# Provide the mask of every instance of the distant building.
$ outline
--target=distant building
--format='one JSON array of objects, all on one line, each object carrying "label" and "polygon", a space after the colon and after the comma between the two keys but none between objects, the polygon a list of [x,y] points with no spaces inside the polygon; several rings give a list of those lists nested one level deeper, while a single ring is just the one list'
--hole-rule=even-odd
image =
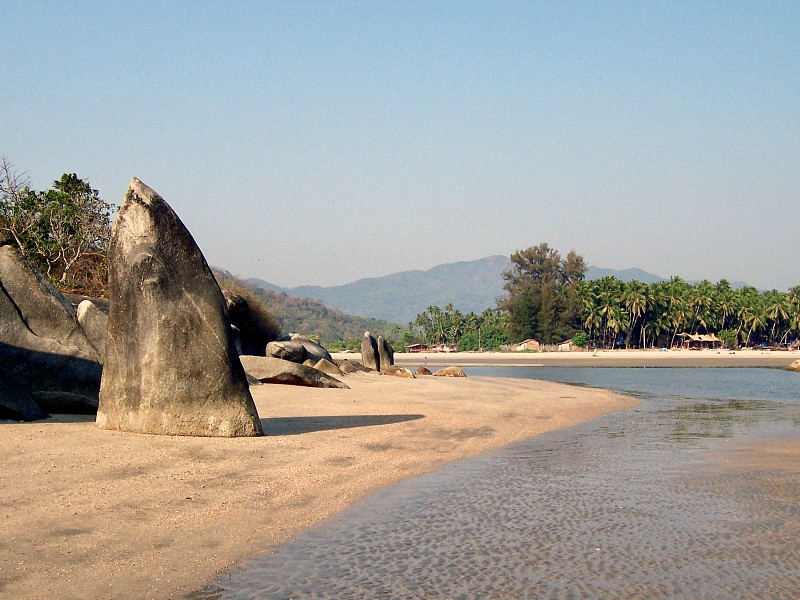
[{"label": "distant building", "polygon": [[428,345],[424,344],[413,344],[406,347],[406,352],[413,353],[427,352],[430,350]]},{"label": "distant building", "polygon": [[525,351],[537,351],[541,349],[541,345],[540,342],[534,339],[527,339],[513,346],[514,351],[520,352]]},{"label": "distant building", "polygon": [[720,347],[722,345],[722,341],[714,333],[706,334],[696,334],[682,333],[678,336],[682,338],[682,347],[689,349],[700,349],[707,348],[712,349]]},{"label": "distant building", "polygon": [[439,344],[431,348],[431,351],[436,352],[446,352],[444,353],[454,352],[457,350],[457,346],[454,344]]}]

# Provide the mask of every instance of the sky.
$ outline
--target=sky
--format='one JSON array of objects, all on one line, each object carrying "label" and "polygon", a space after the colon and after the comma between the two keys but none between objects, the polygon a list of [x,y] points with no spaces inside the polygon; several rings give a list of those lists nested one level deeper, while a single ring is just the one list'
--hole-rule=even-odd
[{"label": "sky", "polygon": [[786,289],[800,283],[800,3],[759,1],[523,2],[484,1],[154,2],[4,1],[0,23],[0,152],[40,190],[67,171],[89,181],[107,202],[121,203],[131,177],[138,177],[167,200],[188,227],[211,265],[283,286],[344,284],[358,279],[512,252],[545,242],[565,254],[573,249],[594,266],[619,269],[636,267],[668,278],[744,281],[763,289]]}]

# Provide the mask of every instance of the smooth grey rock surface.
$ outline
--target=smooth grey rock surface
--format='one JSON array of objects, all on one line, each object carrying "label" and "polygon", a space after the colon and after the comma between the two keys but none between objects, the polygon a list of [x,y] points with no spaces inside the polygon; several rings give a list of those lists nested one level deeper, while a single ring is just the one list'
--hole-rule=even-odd
[{"label": "smooth grey rock surface", "polygon": [[432,374],[435,376],[444,377],[467,377],[466,373],[460,368],[456,366],[451,366],[438,370]]},{"label": "smooth grey rock surface", "polygon": [[0,284],[0,365],[3,381],[12,388],[25,390],[29,393],[36,391],[62,391],[97,398],[100,387],[102,368],[99,363],[79,348],[63,344],[53,339],[36,336],[24,323],[18,309]]},{"label": "smooth grey rock surface", "polygon": [[101,428],[151,434],[230,437],[262,435],[261,424],[250,393],[246,377],[238,358],[222,292],[192,236],[166,201],[134,177],[114,222],[109,250],[109,323],[97,425]]},{"label": "smooth grey rock surface", "polygon": [[374,372],[374,370],[366,367],[361,363],[356,361],[351,361],[346,359],[337,361],[335,363],[343,374],[361,373],[368,372]]},{"label": "smooth grey rock surface", "polygon": [[361,350],[362,362],[364,366],[377,371],[380,371],[380,358],[376,339],[368,332],[365,332],[361,342]]},{"label": "smooth grey rock surface", "polygon": [[108,332],[108,315],[98,307],[95,303],[90,300],[84,300],[77,306],[77,320],[89,341],[96,350],[101,363],[102,364],[105,354],[105,349]]},{"label": "smooth grey rock surface", "polygon": [[311,367],[293,362],[268,356],[266,357],[242,355],[240,359],[246,372],[263,383],[283,384],[322,388],[331,388],[350,389],[347,385],[330,375]]},{"label": "smooth grey rock surface", "polygon": [[343,373],[336,364],[328,360],[324,359],[319,359],[312,367],[316,369],[334,377],[338,377],[343,375]]},{"label": "smooth grey rock surface", "polygon": [[292,341],[301,343],[305,349],[308,357],[312,357],[316,361],[323,359],[333,363],[333,359],[329,352],[320,344],[309,339],[296,335],[291,336]]},{"label": "smooth grey rock surface", "polygon": [[36,271],[13,247],[6,245],[0,248],[0,281],[6,293],[16,307],[27,328],[38,337],[52,339],[64,345],[78,347],[88,359],[99,360],[99,355],[79,325],[75,310],[71,303]]},{"label": "smooth grey rock surface", "polygon": [[309,357],[304,345],[298,341],[274,341],[267,344],[266,349],[266,355],[270,357],[281,359],[300,364],[303,364]]},{"label": "smooth grey rock surface", "polygon": [[399,367],[395,365],[390,365],[382,369],[381,374],[384,375],[400,377],[407,378],[415,378],[414,373],[408,369],[403,367]]},{"label": "smooth grey rock surface", "polygon": [[383,336],[379,335],[376,342],[379,356],[380,369],[382,373],[387,367],[394,365],[394,353],[393,349],[387,340]]}]

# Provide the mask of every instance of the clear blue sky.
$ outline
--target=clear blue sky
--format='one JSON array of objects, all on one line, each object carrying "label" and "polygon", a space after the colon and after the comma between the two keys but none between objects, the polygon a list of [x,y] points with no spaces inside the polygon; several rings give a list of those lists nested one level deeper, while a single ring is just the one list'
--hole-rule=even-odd
[{"label": "clear blue sky", "polygon": [[0,10],[0,150],[42,190],[65,171],[87,178],[106,200],[119,204],[133,175],[163,195],[187,224],[211,265],[285,286],[342,284],[365,277],[512,252],[544,241],[565,253],[574,248],[592,265],[615,268],[639,267],[663,276],[743,280],[763,288],[785,289],[800,282],[800,2],[498,2],[296,2],[43,2],[10,0]]}]

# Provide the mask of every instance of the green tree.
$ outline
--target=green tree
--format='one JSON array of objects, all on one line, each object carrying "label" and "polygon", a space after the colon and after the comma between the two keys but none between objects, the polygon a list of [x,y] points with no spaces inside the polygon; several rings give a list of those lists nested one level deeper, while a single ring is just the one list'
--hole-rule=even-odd
[{"label": "green tree", "polygon": [[572,251],[563,261],[557,250],[550,248],[548,244],[543,244],[516,252],[511,256],[512,268],[503,272],[505,296],[499,300],[498,306],[508,314],[509,336],[515,340],[535,338],[545,343],[556,343],[573,334],[580,327],[580,310],[579,287],[586,270],[584,258]]},{"label": "green tree", "polygon": [[102,200],[97,190],[74,174],[64,174],[53,183],[53,188],[43,192],[32,190],[27,179],[15,172],[6,158],[0,160],[0,230],[19,252],[61,290],[98,296],[106,294],[107,270],[106,254],[111,232],[112,205]]}]

